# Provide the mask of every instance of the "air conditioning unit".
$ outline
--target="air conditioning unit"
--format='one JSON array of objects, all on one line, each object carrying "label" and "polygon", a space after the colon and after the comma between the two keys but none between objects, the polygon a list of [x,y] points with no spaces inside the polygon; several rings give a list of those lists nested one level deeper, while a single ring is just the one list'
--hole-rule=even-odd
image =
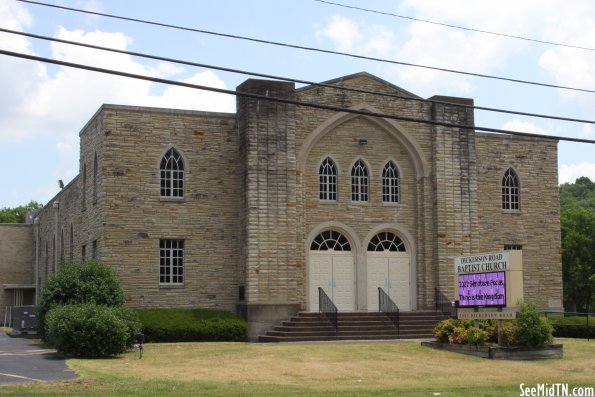
[{"label": "air conditioning unit", "polygon": [[16,332],[23,334],[37,334],[37,327],[38,323],[37,318],[35,311],[36,306],[30,305],[32,306],[20,306],[12,307],[12,316],[11,327],[15,333]]}]

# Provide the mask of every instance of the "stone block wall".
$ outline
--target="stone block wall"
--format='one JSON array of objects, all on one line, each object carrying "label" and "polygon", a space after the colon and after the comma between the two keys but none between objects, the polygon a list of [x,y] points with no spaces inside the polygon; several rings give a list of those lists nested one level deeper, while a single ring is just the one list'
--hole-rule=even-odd
[{"label": "stone block wall", "polygon": [[[127,305],[137,307],[190,307],[217,308],[233,311],[237,302],[239,281],[237,277],[240,226],[239,199],[240,183],[238,153],[238,136],[235,115],[219,113],[103,105],[100,116],[105,136],[101,148],[96,148],[99,154],[101,178],[99,199],[103,220],[99,249],[99,259],[116,270],[123,281]],[[166,286],[159,283],[159,239],[183,239],[185,249],[184,286]],[[184,199],[160,198],[160,160],[172,146],[180,153],[184,161]]]},{"label": "stone block wall", "polygon": [[467,125],[472,128],[466,129],[435,125],[432,130],[434,160],[433,164],[434,206],[435,219],[433,219],[435,256],[437,260],[434,277],[436,286],[447,296],[455,297],[453,267],[454,257],[477,252],[479,238],[477,224],[477,184],[476,151],[473,110],[456,105],[473,106],[473,101],[469,99],[436,96],[429,99],[434,100],[431,120],[446,124]]},{"label": "stone block wall", "polygon": [[[240,140],[240,153],[242,165],[242,210],[243,234],[242,238],[243,252],[242,260],[245,264],[245,277],[247,300],[248,304],[294,304],[303,294],[303,263],[299,259],[298,227],[296,207],[296,177],[295,106],[239,96],[238,101],[238,116]],[[257,80],[249,80],[238,87],[238,91],[267,96],[277,97],[294,99],[294,84],[287,83]]]},{"label": "stone block wall", "polygon": [[[522,245],[523,252],[524,286],[525,301],[534,303],[543,308],[558,309],[562,308],[562,277],[560,212],[557,161],[557,141],[526,137],[515,137],[490,134],[477,134],[478,192],[478,220],[480,240],[480,250],[484,252],[502,250],[506,244]],[[520,211],[502,210],[502,179],[506,170],[511,167],[517,172],[520,183]]]},{"label": "stone block wall", "polygon": [[13,304],[9,300],[11,297],[9,291],[5,290],[4,286],[10,284],[17,285],[30,285],[34,284],[34,255],[35,249],[33,235],[33,228],[31,224],[0,224],[0,321],[4,322],[6,306]]},{"label": "stone block wall", "polygon": [[77,176],[68,184],[39,211],[34,222],[34,238],[37,242],[37,247],[35,263],[38,268],[36,284],[41,287],[50,275],[55,274],[63,263],[80,260],[81,256],[81,240],[80,233],[83,217],[81,211],[79,178]]}]

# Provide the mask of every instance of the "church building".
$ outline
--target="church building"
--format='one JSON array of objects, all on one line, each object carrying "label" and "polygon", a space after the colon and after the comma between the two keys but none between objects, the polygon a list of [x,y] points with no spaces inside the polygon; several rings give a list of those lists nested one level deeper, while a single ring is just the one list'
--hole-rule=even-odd
[{"label": "church building", "polygon": [[[104,104],[80,131],[80,173],[38,213],[30,229],[30,284],[37,289],[66,262],[94,258],[112,267],[122,279],[128,307],[193,307],[222,309],[239,313],[247,319],[251,338],[299,311],[318,311],[320,286],[340,311],[378,311],[378,287],[383,288],[403,312],[434,309],[436,289],[455,301],[453,258],[464,254],[523,249],[524,299],[544,309],[562,310],[562,275],[556,140],[475,132],[472,99],[436,96],[426,100],[369,74],[360,73],[297,89],[293,83],[251,79],[238,86],[237,113],[220,113]],[[285,99],[272,102],[265,97]]]}]

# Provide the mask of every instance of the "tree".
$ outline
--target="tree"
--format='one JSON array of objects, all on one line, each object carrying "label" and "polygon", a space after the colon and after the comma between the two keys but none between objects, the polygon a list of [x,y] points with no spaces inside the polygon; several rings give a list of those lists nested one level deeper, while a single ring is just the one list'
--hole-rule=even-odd
[{"label": "tree", "polygon": [[595,302],[595,212],[581,207],[562,208],[561,218],[562,240],[563,274],[564,306],[571,311],[589,312]]},{"label": "tree", "polygon": [[55,307],[72,304],[91,303],[98,305],[117,307],[122,306],[124,302],[123,290],[119,279],[115,272],[109,267],[94,261],[88,261],[77,263],[70,263],[62,266],[56,275],[49,277],[41,291],[37,312],[39,332],[42,339],[46,340],[45,320],[49,311]]},{"label": "tree", "polygon": [[38,202],[32,200],[29,204],[13,208],[5,207],[0,210],[0,223],[26,223],[26,214],[30,211],[39,210],[44,206]]},{"label": "tree", "polygon": [[133,344],[135,334],[141,331],[141,325],[135,312],[123,306],[124,300],[123,291],[119,278],[111,268],[96,261],[77,262],[64,265],[57,274],[49,278],[41,292],[40,302],[37,309],[38,323],[41,338],[60,353],[81,357],[99,357],[114,356],[122,353]]},{"label": "tree", "polygon": [[595,211],[595,182],[591,181],[588,177],[583,177],[576,179],[575,183],[565,183],[560,186],[560,203],[562,209],[575,208],[585,208],[591,211]]}]

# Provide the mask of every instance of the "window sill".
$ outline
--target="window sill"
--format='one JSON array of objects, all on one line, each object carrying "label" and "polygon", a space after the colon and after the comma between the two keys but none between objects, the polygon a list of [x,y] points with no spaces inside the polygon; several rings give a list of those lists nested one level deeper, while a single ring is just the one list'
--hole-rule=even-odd
[{"label": "window sill", "polygon": [[186,285],[182,284],[159,284],[159,289],[184,289]]},{"label": "window sill", "polygon": [[403,204],[399,202],[384,202],[381,204],[385,207],[392,207],[399,208],[403,207]]},{"label": "window sill", "polygon": [[360,206],[368,206],[372,204],[368,201],[351,201],[350,203],[351,205]]},{"label": "window sill", "polygon": [[183,197],[160,197],[159,200],[161,202],[172,202],[181,203],[185,201],[185,198]]},{"label": "window sill", "polygon": [[509,214],[516,214],[520,215],[522,213],[520,209],[518,210],[506,209],[502,209],[502,213]]},{"label": "window sill", "polygon": [[319,202],[320,204],[329,205],[336,205],[338,204],[338,200],[320,200],[319,198]]}]

